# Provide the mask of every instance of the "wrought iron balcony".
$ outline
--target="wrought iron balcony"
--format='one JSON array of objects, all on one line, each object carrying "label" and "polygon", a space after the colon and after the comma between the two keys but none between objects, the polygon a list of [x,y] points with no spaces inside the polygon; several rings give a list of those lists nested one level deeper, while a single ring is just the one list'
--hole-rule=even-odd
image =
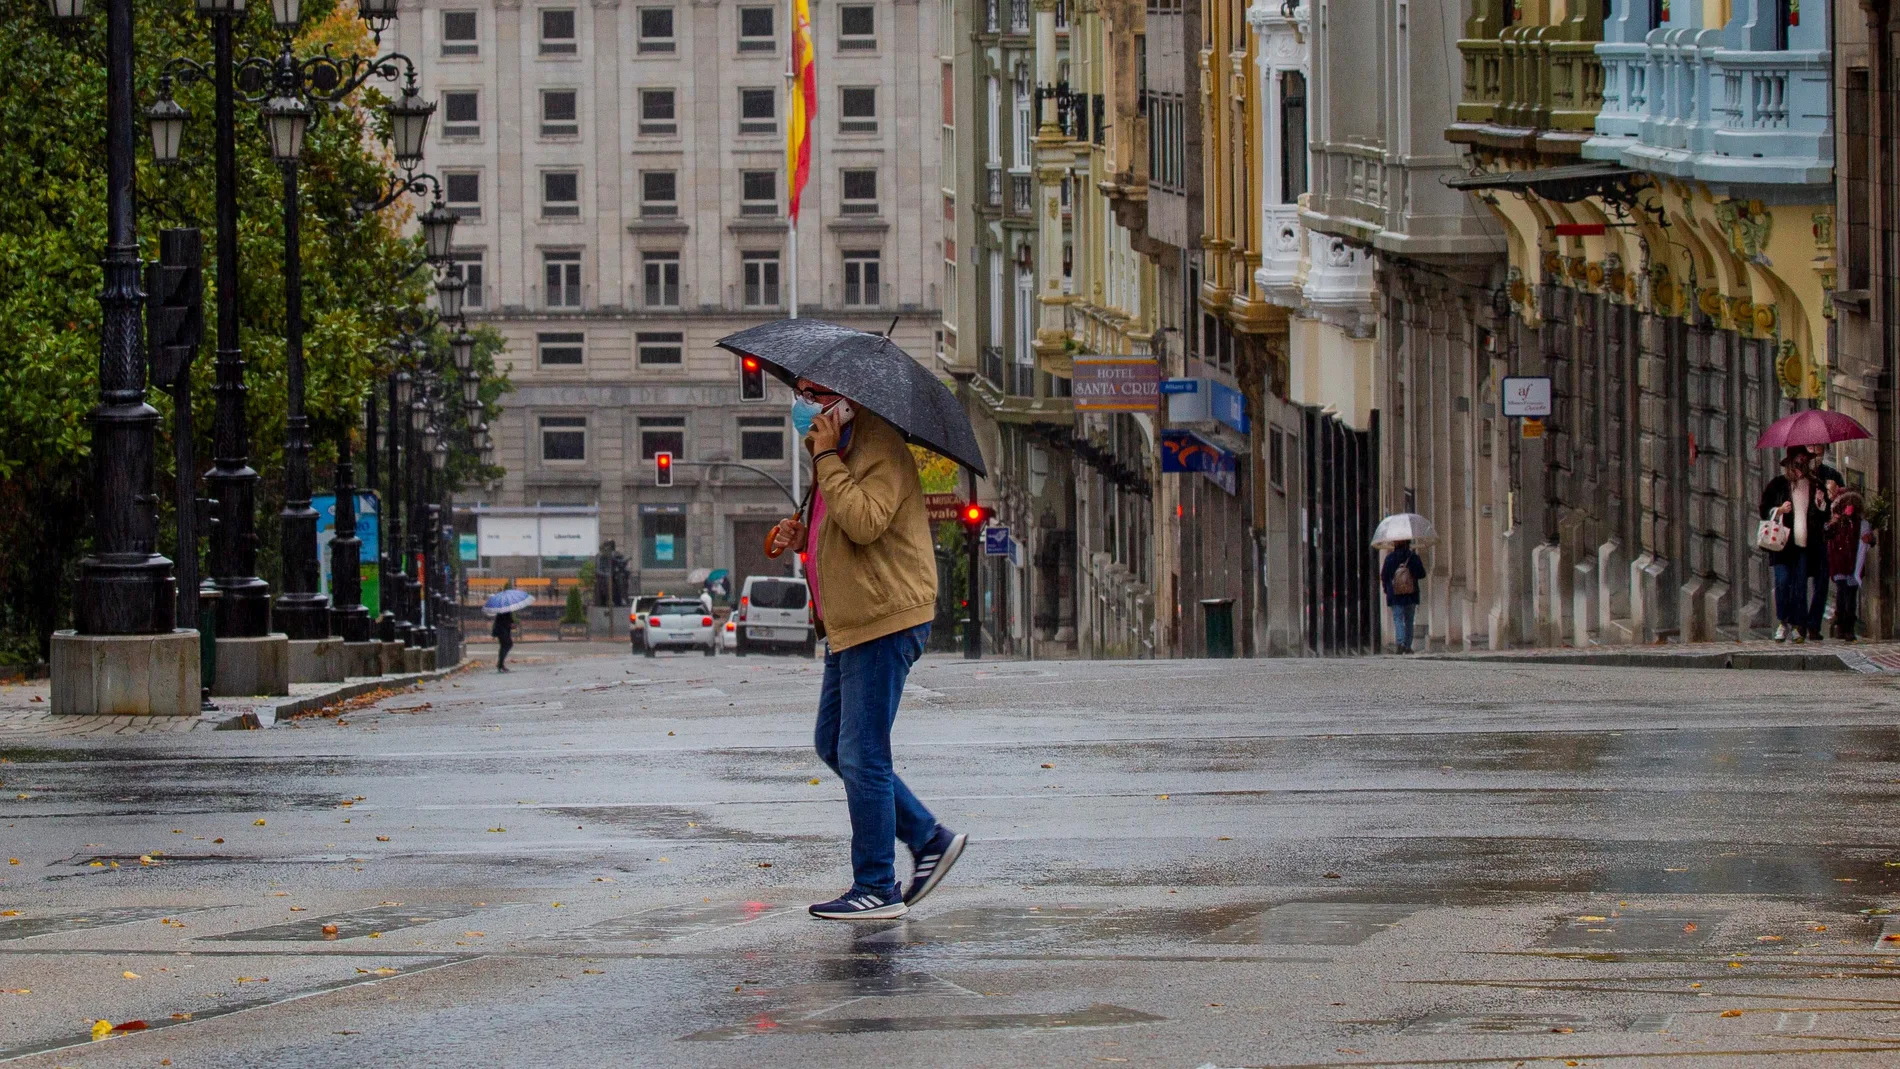
[{"label": "wrought iron balcony", "polygon": [[1464,65],[1464,84],[1455,124],[1446,135],[1454,142],[1565,154],[1575,153],[1592,132],[1603,99],[1604,69],[1596,53],[1596,41],[1568,39],[1580,29],[1569,24],[1561,26],[1516,25],[1504,28],[1496,39],[1469,39],[1458,42]]},{"label": "wrought iron balcony", "polygon": [[1033,176],[1024,174],[1013,174],[1010,176],[1011,202],[1010,209],[1013,215],[1033,215],[1034,189]]},{"label": "wrought iron balcony", "polygon": [[986,182],[986,205],[992,208],[1000,208],[1002,204],[1002,176],[1000,167],[990,165],[987,169]]}]

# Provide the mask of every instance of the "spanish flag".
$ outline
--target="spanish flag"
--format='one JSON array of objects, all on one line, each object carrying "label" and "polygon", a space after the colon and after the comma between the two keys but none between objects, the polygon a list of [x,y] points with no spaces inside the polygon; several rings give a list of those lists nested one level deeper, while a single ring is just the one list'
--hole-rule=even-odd
[{"label": "spanish flag", "polygon": [[811,124],[816,112],[815,65],[811,34],[808,0],[791,0],[792,16],[791,36],[792,90],[790,97],[787,152],[787,170],[789,189],[789,219],[796,225],[802,192],[807,182],[810,168],[810,140]]}]

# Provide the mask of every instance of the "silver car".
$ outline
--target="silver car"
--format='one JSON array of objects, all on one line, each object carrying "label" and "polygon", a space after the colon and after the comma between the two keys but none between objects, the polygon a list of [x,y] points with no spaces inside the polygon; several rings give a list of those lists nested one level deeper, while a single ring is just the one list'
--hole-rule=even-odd
[{"label": "silver car", "polygon": [[644,645],[645,656],[654,657],[659,649],[702,650],[706,656],[716,656],[718,643],[714,620],[710,611],[701,601],[681,598],[668,598],[657,601],[647,612]]}]

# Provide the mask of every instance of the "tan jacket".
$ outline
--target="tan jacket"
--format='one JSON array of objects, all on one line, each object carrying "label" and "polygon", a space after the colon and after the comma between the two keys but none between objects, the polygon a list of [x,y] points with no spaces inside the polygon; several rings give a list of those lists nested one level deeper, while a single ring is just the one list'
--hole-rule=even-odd
[{"label": "tan jacket", "polygon": [[853,421],[848,448],[818,460],[814,475],[826,509],[822,525],[811,534],[818,573],[818,600],[826,639],[833,652],[933,621],[936,613],[937,585],[936,559],[916,462],[900,432],[875,414],[860,410]]}]

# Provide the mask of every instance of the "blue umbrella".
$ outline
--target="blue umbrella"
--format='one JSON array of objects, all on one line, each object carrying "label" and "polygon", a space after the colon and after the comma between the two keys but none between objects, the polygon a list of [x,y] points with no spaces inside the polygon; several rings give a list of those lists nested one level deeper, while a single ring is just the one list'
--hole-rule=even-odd
[{"label": "blue umbrella", "polygon": [[483,607],[484,614],[491,617],[511,612],[533,601],[533,596],[524,590],[510,589],[499,592],[487,599]]}]

